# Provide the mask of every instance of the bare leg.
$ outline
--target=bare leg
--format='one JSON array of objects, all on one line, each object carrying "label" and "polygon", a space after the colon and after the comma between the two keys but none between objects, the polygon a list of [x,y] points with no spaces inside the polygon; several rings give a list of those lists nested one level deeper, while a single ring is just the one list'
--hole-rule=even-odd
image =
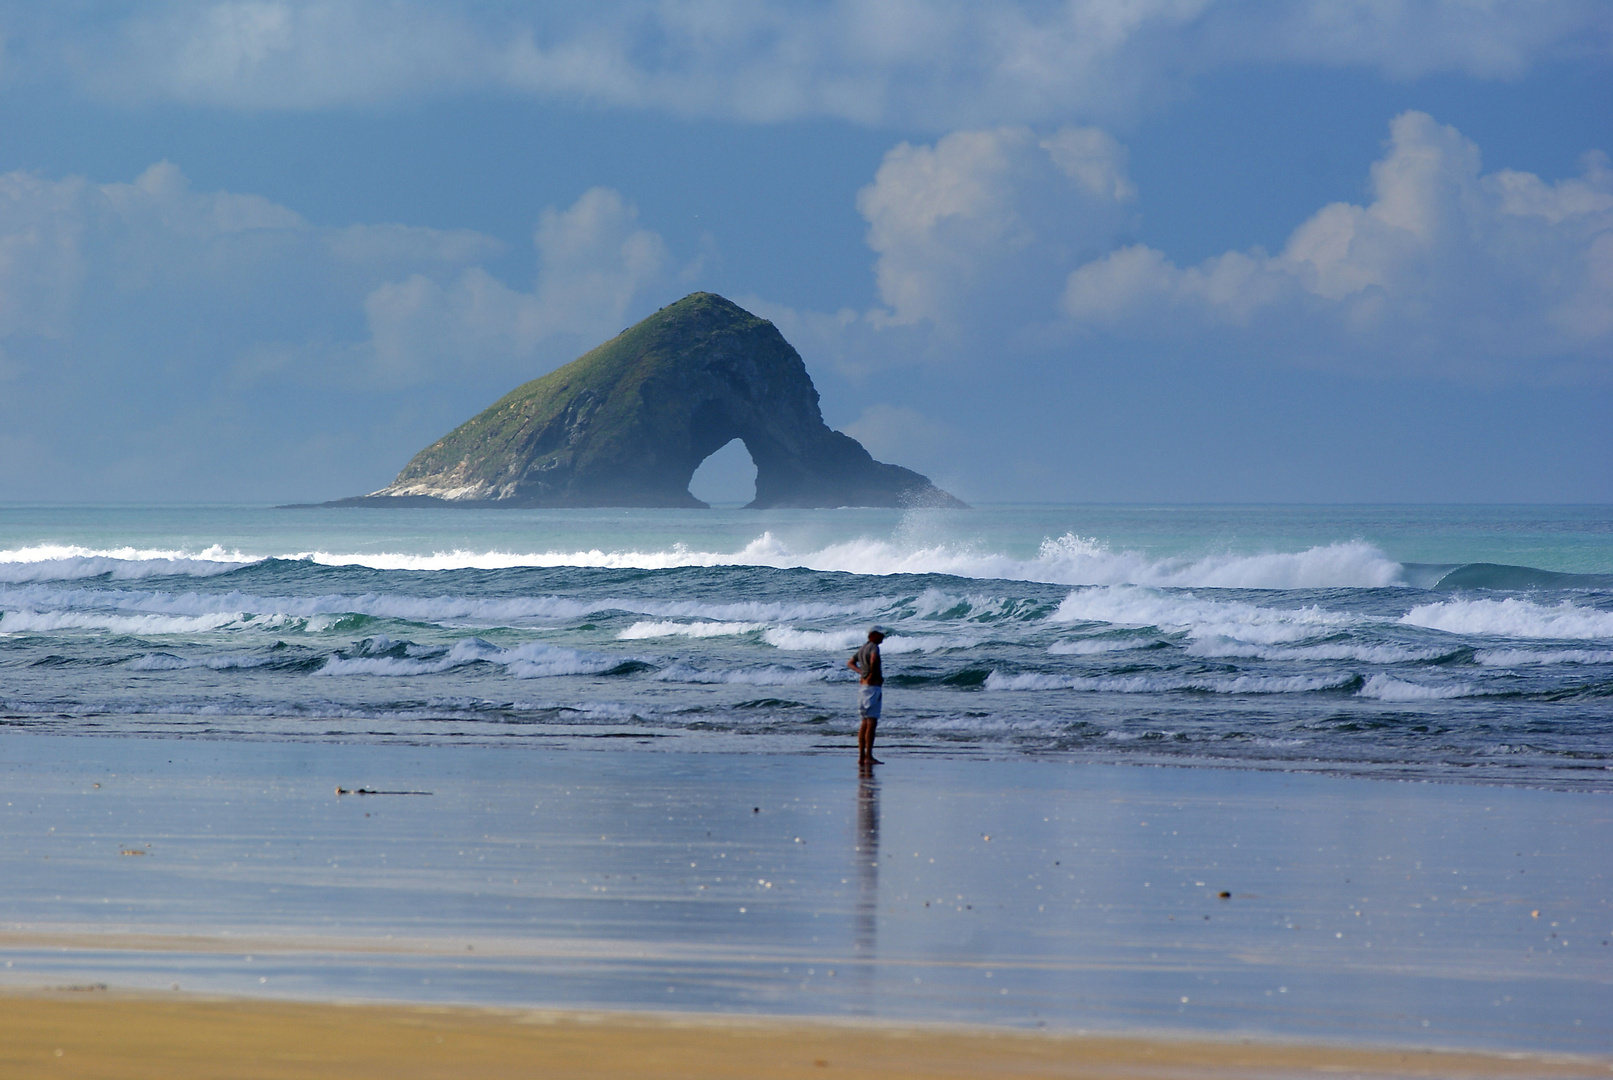
[{"label": "bare leg", "polygon": [[873,750],[877,720],[865,717],[861,721],[858,736],[859,764],[882,764],[873,755]]}]

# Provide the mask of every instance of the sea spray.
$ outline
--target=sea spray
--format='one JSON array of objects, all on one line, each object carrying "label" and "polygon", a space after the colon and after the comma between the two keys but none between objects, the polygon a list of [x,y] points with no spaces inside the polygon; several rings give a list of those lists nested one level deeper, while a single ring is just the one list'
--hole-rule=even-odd
[{"label": "sea spray", "polygon": [[[273,512],[258,510],[0,511],[0,723],[49,733],[553,746],[726,747],[844,752],[856,728],[853,676],[843,662],[874,623],[887,627],[887,738],[902,754],[1051,754],[1134,762],[1193,762],[1613,790],[1613,587],[1613,527],[1589,510],[1562,510],[1546,525],[1497,526],[1497,514],[1450,510],[1022,508],[922,515],[887,512]],[[1538,555],[1541,573],[1507,571]]]}]

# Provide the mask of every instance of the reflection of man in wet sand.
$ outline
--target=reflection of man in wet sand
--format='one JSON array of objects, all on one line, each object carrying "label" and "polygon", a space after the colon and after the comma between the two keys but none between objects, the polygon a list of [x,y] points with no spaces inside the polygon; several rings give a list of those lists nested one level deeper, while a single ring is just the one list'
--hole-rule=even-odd
[{"label": "reflection of man in wet sand", "polygon": [[867,641],[847,662],[847,666],[858,673],[860,680],[858,703],[861,721],[858,736],[859,764],[869,765],[882,763],[873,757],[873,748],[877,723],[881,713],[883,676],[879,646],[885,636],[883,630],[876,626],[869,631]]}]

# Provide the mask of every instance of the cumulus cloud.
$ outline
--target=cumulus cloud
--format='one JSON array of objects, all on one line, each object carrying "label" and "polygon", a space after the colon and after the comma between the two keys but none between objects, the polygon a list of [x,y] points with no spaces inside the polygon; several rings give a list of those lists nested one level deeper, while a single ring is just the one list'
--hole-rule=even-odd
[{"label": "cumulus cloud", "polygon": [[[229,454],[305,455],[323,463],[373,453],[391,464],[362,483],[384,480],[414,445],[518,381],[544,372],[670,298],[653,292],[674,285],[667,246],[613,190],[588,190],[572,206],[544,211],[534,232],[536,270],[530,290],[513,289],[482,268],[504,245],[482,234],[389,224],[316,227],[289,208],[257,195],[196,191],[176,165],[161,161],[127,184],[17,172],[0,175],[0,418],[10,452],[0,468],[0,488],[14,497],[60,496],[56,489],[35,489],[25,461],[49,457],[86,492],[172,490],[191,471],[229,491]],[[378,425],[402,445],[369,447],[355,424]],[[417,429],[396,416],[424,417]],[[421,385],[441,391],[422,399]],[[257,482],[273,481],[260,465]]]},{"label": "cumulus cloud", "polygon": [[470,267],[445,285],[421,273],[379,286],[363,302],[380,368],[393,380],[417,381],[445,363],[479,362],[506,365],[532,359],[541,344],[559,335],[590,343],[618,331],[650,294],[671,284],[670,255],[660,235],[637,226],[637,210],[612,189],[596,188],[584,193],[570,209],[545,209],[534,236],[540,270],[530,292],[514,290],[479,267]]},{"label": "cumulus cloud", "polygon": [[1515,76],[1543,57],[1575,48],[1605,52],[1613,35],[1604,0],[1192,0],[1012,0],[986,5],[957,0],[836,0],[808,5],[777,0],[718,0],[673,4],[642,0],[605,0],[585,5],[433,4],[408,0],[173,0],[87,17],[76,7],[11,6],[12,70],[66,77],[93,97],[276,109],[339,107],[469,92],[495,92],[760,121],[827,115],[864,123],[916,124],[942,129],[1112,114],[1169,91],[1170,79],[1241,61],[1363,66],[1400,78],[1450,71],[1483,77]]},{"label": "cumulus cloud", "polygon": [[842,430],[857,440],[876,458],[887,461],[902,461],[920,467],[926,462],[945,459],[948,441],[956,436],[949,426],[910,407],[878,403],[869,406],[853,421],[845,425]]},{"label": "cumulus cloud", "polygon": [[[34,339],[72,340],[77,356],[94,355],[93,340],[110,349],[139,351],[142,327],[169,340],[195,343],[189,351],[165,347],[169,366],[193,361],[207,367],[234,355],[241,371],[282,370],[299,349],[326,368],[339,356],[357,380],[381,374],[397,384],[452,377],[468,364],[519,365],[554,336],[600,337],[615,332],[649,290],[671,285],[669,252],[658,233],[637,227],[637,210],[608,188],[587,190],[570,208],[544,210],[534,234],[537,268],[531,292],[511,288],[480,266],[503,246],[483,234],[386,224],[316,229],[294,211],[256,195],[194,191],[178,167],[162,161],[130,183],[96,184],[78,177],[55,180],[20,171],[0,176],[0,353],[10,358],[0,368],[14,377]],[[361,314],[369,334],[355,333],[354,319]]]},{"label": "cumulus cloud", "polygon": [[0,343],[15,366],[27,369],[40,341],[61,343],[64,363],[89,364],[97,357],[158,348],[169,371],[190,367],[216,371],[238,347],[256,342],[339,335],[365,293],[396,275],[421,271],[443,275],[496,253],[499,243],[477,233],[388,225],[317,229],[292,210],[257,195],[194,191],[178,166],[160,161],[130,183],[97,184],[78,176],[58,180],[19,171],[0,176]]},{"label": "cumulus cloud", "polygon": [[1393,120],[1387,155],[1372,166],[1369,205],[1330,204],[1297,227],[1281,252],[1232,251],[1183,269],[1153,248],[1130,245],[1071,272],[1061,302],[1068,317],[1125,336],[1196,335],[1211,331],[1247,345],[1258,342],[1304,361],[1376,370],[1400,370],[1461,376],[1606,377],[1613,373],[1613,178],[1605,154],[1587,154],[1581,176],[1549,183],[1533,174],[1507,170],[1484,174],[1476,145],[1422,112],[1406,112]]},{"label": "cumulus cloud", "polygon": [[1126,152],[1110,135],[1093,128],[1064,128],[1042,139],[1023,126],[951,133],[932,146],[899,145],[887,154],[872,183],[858,194],[857,207],[869,224],[867,243],[878,255],[875,270],[879,294],[888,310],[874,314],[877,322],[908,326],[925,320],[945,329],[955,327],[966,314],[988,307],[996,320],[1026,306],[1045,311],[1051,295],[1036,296],[1035,281],[1048,282],[1082,250],[1107,248],[1136,192],[1126,174]]}]

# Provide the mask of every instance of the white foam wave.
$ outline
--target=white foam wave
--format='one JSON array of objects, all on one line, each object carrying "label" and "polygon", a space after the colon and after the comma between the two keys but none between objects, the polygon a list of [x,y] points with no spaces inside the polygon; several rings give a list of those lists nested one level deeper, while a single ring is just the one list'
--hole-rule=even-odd
[{"label": "white foam wave", "polygon": [[437,674],[474,663],[485,662],[504,666],[509,675],[519,678],[529,678],[602,673],[621,663],[621,658],[586,653],[535,642],[527,643],[512,649],[503,649],[478,637],[458,641],[442,655],[431,657],[362,656],[329,658],[317,674],[337,676],[353,675],[408,676]]},{"label": "white foam wave", "polygon": [[1431,686],[1403,681],[1380,673],[1370,677],[1358,692],[1358,696],[1392,702],[1403,702],[1437,700],[1481,696],[1487,692],[1470,684],[1462,683]]},{"label": "white foam wave", "polygon": [[640,621],[618,633],[619,640],[632,640],[681,636],[695,638],[701,638],[747,634],[765,628],[766,624],[737,622],[707,622],[685,623],[666,621]]},{"label": "white foam wave", "polygon": [[[787,626],[768,628],[763,635],[763,640],[774,647],[786,651],[807,651],[848,653],[860,647],[867,639],[867,631],[861,628],[825,631],[795,629]],[[974,648],[980,643],[976,638],[927,634],[887,633],[880,647],[883,653],[896,654],[938,651],[957,648]]]},{"label": "white foam wave", "polygon": [[1131,627],[1154,627],[1173,633],[1184,633],[1191,639],[1220,639],[1269,645],[1289,643],[1330,634],[1362,624],[1360,617],[1312,607],[1298,608],[1272,608],[1241,601],[1226,601],[1200,598],[1190,593],[1166,593],[1153,588],[1133,586],[1109,586],[1076,590],[1069,595],[1049,619],[1056,623],[1098,623]]},{"label": "white foam wave", "polygon": [[1354,661],[1372,664],[1391,664],[1432,661],[1446,655],[1448,651],[1391,644],[1361,644],[1345,642],[1332,642],[1306,646],[1270,647],[1218,638],[1191,642],[1186,651],[1192,655],[1209,658],[1252,658],[1277,661]]},{"label": "white foam wave", "polygon": [[1577,606],[1567,599],[1553,607],[1515,598],[1500,599],[1452,600],[1416,606],[1401,619],[1402,623],[1459,634],[1532,639],[1613,639],[1613,612]]},{"label": "white foam wave", "polygon": [[1483,666],[1506,667],[1565,664],[1613,664],[1613,650],[1554,650],[1496,649],[1479,651],[1474,654],[1475,662]]},{"label": "white foam wave", "polygon": [[1112,552],[1098,540],[1067,534],[1056,539],[1044,540],[1036,562],[1055,571],[1057,576],[1037,578],[1055,583],[1107,585],[1130,584],[1163,587],[1203,587],[1257,589],[1293,589],[1343,587],[1385,587],[1403,584],[1403,567],[1371,545],[1356,541],[1317,546],[1293,553],[1223,554],[1197,557],[1153,558],[1137,552]]},{"label": "white foam wave", "polygon": [[933,588],[927,588],[911,601],[909,611],[912,616],[921,619],[939,621],[960,620],[989,622],[1022,617],[1043,607],[1041,602],[1022,598],[977,594],[959,595]]},{"label": "white foam wave", "polygon": [[1143,675],[1086,677],[1037,673],[1021,673],[1005,675],[992,671],[984,683],[986,690],[1007,691],[1071,690],[1119,693],[1155,693],[1195,691],[1223,694],[1276,694],[1313,692],[1338,688],[1345,684],[1340,678],[1304,677],[1236,676],[1224,679]]},{"label": "white foam wave", "polygon": [[[804,670],[774,665],[757,668],[747,668],[728,670],[708,670],[682,664],[675,664],[654,673],[650,678],[661,681],[714,685],[721,684],[779,686],[801,685],[837,680],[842,677],[833,669]],[[848,672],[844,678],[851,678]]]},{"label": "white foam wave", "polygon": [[727,603],[612,597],[584,600],[554,595],[531,597],[483,598],[444,595],[425,597],[371,593],[306,596],[257,595],[234,590],[216,593],[63,588],[29,585],[0,590],[0,608],[108,610],[125,613],[197,616],[225,613],[321,620],[308,626],[311,631],[328,628],[336,617],[359,615],[416,622],[491,627],[581,618],[609,611],[624,611],[664,619],[695,619],[769,624],[800,620],[867,618],[887,609],[895,599],[879,598],[843,603],[746,601]]},{"label": "white foam wave", "polygon": [[[661,550],[483,551],[459,549],[431,553],[312,551],[279,553],[271,557],[330,566],[356,566],[389,571],[489,570],[536,567],[632,569],[733,566],[796,568],[870,575],[943,574],[982,579],[1026,580],[1069,585],[1142,584],[1166,587],[1221,587],[1263,589],[1390,586],[1403,583],[1403,568],[1371,545],[1356,541],[1317,546],[1300,551],[1161,558],[1134,551],[1113,551],[1102,541],[1069,533],[1044,540],[1035,556],[1023,558],[986,550],[970,542],[943,542],[926,545],[866,536],[813,549],[797,550],[767,531],[735,552],[701,551],[679,543]],[[124,548],[94,549],[74,545],[46,544],[0,552],[0,582],[60,580],[109,574],[120,579],[160,574],[210,575],[224,572],[268,558],[226,550],[217,545],[197,551]]]},{"label": "white foam wave", "polygon": [[285,628],[286,619],[273,617],[258,617],[239,611],[194,616],[126,615],[79,611],[35,611],[25,610],[0,612],[0,631],[8,634],[21,632],[48,633],[70,630],[85,630],[109,632],[122,635],[146,636],[200,634],[249,626],[276,629]]},{"label": "white foam wave", "polygon": [[0,582],[18,583],[57,580],[74,580],[109,575],[112,579],[126,580],[155,576],[180,575],[205,577],[224,573],[258,561],[237,551],[227,551],[217,544],[198,551],[147,549],[128,547],[96,549],[75,545],[43,544],[0,551]]},{"label": "white foam wave", "polygon": [[1139,637],[1121,638],[1104,637],[1057,641],[1048,646],[1048,653],[1056,655],[1095,655],[1144,648],[1154,644],[1155,639]]},{"label": "white foam wave", "polygon": [[136,671],[167,671],[206,668],[214,670],[251,669],[274,664],[276,658],[262,655],[218,655],[188,658],[160,653],[153,653],[138,657],[128,662],[127,668]]}]

